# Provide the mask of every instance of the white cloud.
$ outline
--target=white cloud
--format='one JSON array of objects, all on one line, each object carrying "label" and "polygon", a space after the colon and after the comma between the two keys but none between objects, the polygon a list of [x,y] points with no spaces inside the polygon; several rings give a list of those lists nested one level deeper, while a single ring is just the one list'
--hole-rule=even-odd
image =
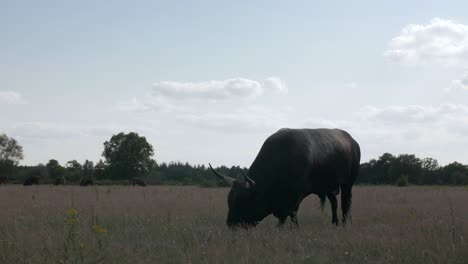
[{"label": "white cloud", "polygon": [[351,88],[349,89],[357,88],[358,84],[355,82],[350,82],[345,84],[345,88]]},{"label": "white cloud", "polygon": [[287,94],[287,88],[284,82],[274,76],[261,81],[252,80],[243,78],[235,78],[224,80],[215,80],[199,82],[177,82],[171,81],[157,82],[153,84],[153,95],[156,97],[161,97],[176,100],[192,99],[205,100],[215,100],[238,99],[255,98],[270,92]]},{"label": "white cloud", "polygon": [[249,106],[249,107],[234,109],[229,112],[214,112],[182,114],[177,117],[177,119],[191,125],[198,127],[233,133],[244,132],[251,132],[273,130],[281,128],[286,122],[286,114],[278,112],[274,110],[259,106]]},{"label": "white cloud", "polygon": [[464,123],[468,126],[468,106],[461,104],[443,104],[436,106],[409,105],[403,106],[394,106],[380,107],[368,106],[355,114],[357,116],[362,120],[376,123],[380,123],[391,126],[422,124],[434,126],[445,125],[447,126]]},{"label": "white cloud", "polygon": [[429,24],[412,24],[405,26],[397,37],[395,37],[390,41],[388,50],[384,52],[385,56],[396,62],[415,64],[420,63],[459,64],[466,64],[468,61],[468,26],[451,20],[446,20],[439,18],[433,18]]},{"label": "white cloud", "polygon": [[0,91],[0,105],[4,104],[8,105],[21,104],[23,104],[27,102],[23,99],[22,95],[16,92],[10,91]]},{"label": "white cloud", "polygon": [[135,97],[128,101],[118,103],[117,108],[118,110],[132,112],[147,112],[151,111],[160,112],[169,112],[174,110],[175,106],[163,98],[157,97],[150,95],[148,95],[140,99]]},{"label": "white cloud", "polygon": [[392,106],[380,107],[370,106],[360,110],[354,114],[353,124],[349,129],[367,149],[368,154],[379,155],[379,152],[385,151],[397,153],[414,153],[420,156],[444,157],[446,158],[451,157],[446,162],[455,160],[462,161],[468,157],[459,155],[463,153],[460,146],[468,143],[468,105],[458,104],[442,104],[435,106],[412,105],[402,106]]},{"label": "white cloud", "polygon": [[266,78],[262,83],[262,87],[264,88],[265,92],[271,92],[277,94],[287,94],[288,92],[288,87],[287,87],[285,82],[280,79],[276,77],[268,77],[270,78]]},{"label": "white cloud", "polygon": [[468,157],[461,146],[468,144],[468,105],[462,104],[442,104],[440,105],[400,105],[379,107],[375,106],[367,106],[339,119],[312,118],[303,122],[303,127],[316,128],[341,128],[349,132],[360,143],[364,162],[385,152],[390,152],[394,154],[405,153],[413,153],[421,157],[432,157],[440,159],[444,163],[455,161],[466,162]]},{"label": "white cloud", "polygon": [[468,72],[466,72],[462,77],[462,78],[457,80],[453,80],[452,83],[451,87],[448,89],[451,91],[468,91]]},{"label": "white cloud", "polygon": [[234,78],[220,81],[216,80],[200,82],[158,82],[153,84],[153,93],[139,98],[133,98],[129,101],[118,104],[117,108],[122,111],[137,112],[155,112],[166,118],[174,119],[193,126],[227,132],[231,131],[264,131],[265,129],[278,128],[278,124],[282,122],[282,115],[275,110],[266,108],[247,99],[252,99],[269,94],[274,95],[287,95],[288,89],[284,81],[276,77],[270,77],[260,81],[241,78]]}]

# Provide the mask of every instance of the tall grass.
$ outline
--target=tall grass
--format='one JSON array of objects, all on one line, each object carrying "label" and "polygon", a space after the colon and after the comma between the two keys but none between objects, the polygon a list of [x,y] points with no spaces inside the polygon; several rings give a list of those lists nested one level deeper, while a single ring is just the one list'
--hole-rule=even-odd
[{"label": "tall grass", "polygon": [[318,197],[311,196],[302,203],[299,213],[299,230],[289,227],[277,230],[275,217],[268,217],[257,228],[245,231],[232,232],[225,227],[227,189],[213,189],[193,187],[138,187],[116,186],[111,187],[43,186],[0,186],[0,263],[264,263],[468,263],[468,188],[458,187],[355,187],[353,191],[352,223],[346,227],[333,227],[328,203],[323,213],[319,210]]}]

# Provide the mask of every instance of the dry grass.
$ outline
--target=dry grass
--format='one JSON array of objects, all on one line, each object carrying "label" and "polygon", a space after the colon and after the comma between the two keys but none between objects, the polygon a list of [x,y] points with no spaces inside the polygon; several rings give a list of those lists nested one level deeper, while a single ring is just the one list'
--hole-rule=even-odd
[{"label": "dry grass", "polygon": [[[319,210],[318,197],[311,196],[303,202],[299,214],[300,230],[288,228],[279,230],[275,228],[276,220],[272,217],[267,218],[256,228],[248,231],[232,232],[225,227],[227,189],[206,189],[194,187],[106,187],[0,186],[0,263],[212,263],[466,263],[468,258],[468,188],[458,187],[355,187],[353,201],[353,223],[345,228],[332,226],[329,205],[323,213]],[[77,215],[67,213],[72,207],[78,211]],[[70,217],[78,221],[69,221]]]}]

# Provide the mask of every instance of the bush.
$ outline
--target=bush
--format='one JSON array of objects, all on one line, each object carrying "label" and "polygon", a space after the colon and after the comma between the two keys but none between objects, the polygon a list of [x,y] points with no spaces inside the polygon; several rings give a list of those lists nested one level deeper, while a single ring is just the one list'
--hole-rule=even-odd
[{"label": "bush", "polygon": [[402,175],[397,179],[396,184],[396,185],[402,187],[407,186],[409,185],[408,176],[409,175]]}]

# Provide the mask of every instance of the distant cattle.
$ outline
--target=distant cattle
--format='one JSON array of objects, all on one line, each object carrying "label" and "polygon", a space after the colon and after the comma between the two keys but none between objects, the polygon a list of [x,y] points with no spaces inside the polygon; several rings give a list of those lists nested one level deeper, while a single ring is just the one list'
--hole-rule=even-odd
[{"label": "distant cattle", "polygon": [[146,186],[146,184],[144,180],[140,178],[134,177],[136,178],[132,178],[131,181],[131,183],[134,187],[135,185],[142,186]]},{"label": "distant cattle", "polygon": [[65,185],[66,183],[65,178],[63,177],[59,177],[55,179],[54,184],[55,185]]},{"label": "distant cattle", "polygon": [[37,176],[31,176],[29,177],[25,180],[23,185],[25,186],[38,185],[39,183],[39,177]]},{"label": "distant cattle", "polygon": [[91,179],[82,179],[80,182],[80,186],[90,186],[94,185],[94,181]]},{"label": "distant cattle", "polygon": [[7,177],[5,176],[0,176],[0,184],[6,184],[7,180]]}]

